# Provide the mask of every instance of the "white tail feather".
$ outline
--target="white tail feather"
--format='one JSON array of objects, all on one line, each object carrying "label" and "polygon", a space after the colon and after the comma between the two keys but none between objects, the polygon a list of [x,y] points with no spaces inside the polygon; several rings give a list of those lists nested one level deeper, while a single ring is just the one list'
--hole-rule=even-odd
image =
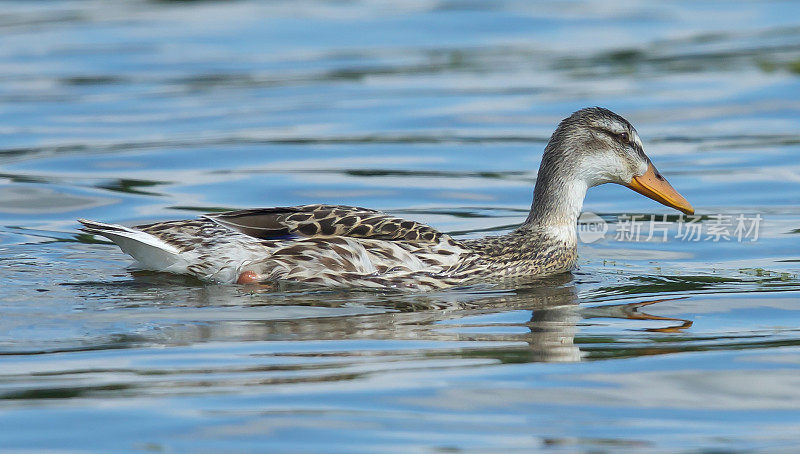
[{"label": "white tail feather", "polygon": [[185,268],[185,260],[181,257],[178,249],[150,234],[134,229],[115,224],[109,224],[82,219],[77,219],[85,226],[83,230],[89,233],[104,236],[115,243],[126,253],[138,261],[144,268],[157,271],[179,271],[173,268]]}]

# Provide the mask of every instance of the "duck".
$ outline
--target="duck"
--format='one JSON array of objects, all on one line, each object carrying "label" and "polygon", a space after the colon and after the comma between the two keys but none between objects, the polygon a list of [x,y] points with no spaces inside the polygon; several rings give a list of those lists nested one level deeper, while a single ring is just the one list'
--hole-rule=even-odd
[{"label": "duck", "polygon": [[248,209],[203,215],[195,219],[160,222],[132,227],[80,219],[83,232],[108,238],[134,258],[143,269],[191,276],[205,282],[228,284],[268,284],[282,282],[320,287],[411,290],[422,291],[482,284],[520,283],[571,271],[577,262],[577,224],[587,189],[610,182],[623,185],[664,205],[692,215],[695,208],[669,184],[644,152],[642,142],[635,128],[623,117],[605,108],[589,107],[576,111],[559,123],[545,147],[536,179],[530,212],[522,224],[509,233],[472,239],[457,239],[428,225],[368,208],[322,204]]}]

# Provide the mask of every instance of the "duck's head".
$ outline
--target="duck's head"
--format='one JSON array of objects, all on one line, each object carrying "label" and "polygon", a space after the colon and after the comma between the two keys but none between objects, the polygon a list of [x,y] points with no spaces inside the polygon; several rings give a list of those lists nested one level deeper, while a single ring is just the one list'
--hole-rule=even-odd
[{"label": "duck's head", "polygon": [[674,189],[658,171],[644,152],[642,143],[635,128],[624,118],[604,108],[594,107],[579,110],[561,122],[552,136],[545,150],[537,181],[537,187],[534,198],[542,202],[549,198],[547,192],[558,191],[557,187],[562,186],[568,191],[575,192],[604,183],[617,183],[628,187],[654,200],[688,214],[693,214],[694,210],[690,203]]}]

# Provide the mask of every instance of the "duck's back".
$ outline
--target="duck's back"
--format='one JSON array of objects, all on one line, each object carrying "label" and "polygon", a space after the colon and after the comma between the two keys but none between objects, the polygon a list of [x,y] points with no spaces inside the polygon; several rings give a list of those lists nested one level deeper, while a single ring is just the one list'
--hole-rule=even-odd
[{"label": "duck's back", "polygon": [[[252,271],[268,280],[281,280],[330,286],[365,287],[433,288],[448,286],[439,279],[431,276],[444,274],[470,252],[450,237],[426,225],[365,208],[327,205],[302,206],[244,210],[204,216],[196,220],[163,222],[138,226],[132,229],[84,221],[87,231],[109,237],[149,269],[189,274],[208,281],[234,282],[242,272]],[[153,263],[152,243],[163,244],[173,262],[168,269]],[[137,236],[137,241],[151,244],[130,246],[131,236]],[[120,240],[119,229],[132,232]],[[142,239],[141,234],[152,236],[154,240]]]}]

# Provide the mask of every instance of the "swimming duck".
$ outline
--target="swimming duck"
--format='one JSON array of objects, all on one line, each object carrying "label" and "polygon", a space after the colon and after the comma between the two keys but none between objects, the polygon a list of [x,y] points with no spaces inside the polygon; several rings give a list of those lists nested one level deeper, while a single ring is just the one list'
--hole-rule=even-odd
[{"label": "swimming duck", "polygon": [[594,107],[579,110],[560,122],[545,148],[537,177],[530,214],[521,226],[507,234],[474,239],[456,239],[429,226],[366,208],[331,205],[319,205],[250,209],[205,215],[197,219],[165,222],[129,227],[80,219],[84,231],[109,238],[146,269],[194,276],[204,281],[224,283],[291,282],[332,287],[392,288],[426,290],[483,282],[524,281],[543,276],[570,271],[577,261],[577,221],[587,189],[605,183],[622,184],[654,200],[688,214],[694,214],[693,208],[656,169],[644,152],[642,143],[635,128],[624,118],[604,108]]}]

